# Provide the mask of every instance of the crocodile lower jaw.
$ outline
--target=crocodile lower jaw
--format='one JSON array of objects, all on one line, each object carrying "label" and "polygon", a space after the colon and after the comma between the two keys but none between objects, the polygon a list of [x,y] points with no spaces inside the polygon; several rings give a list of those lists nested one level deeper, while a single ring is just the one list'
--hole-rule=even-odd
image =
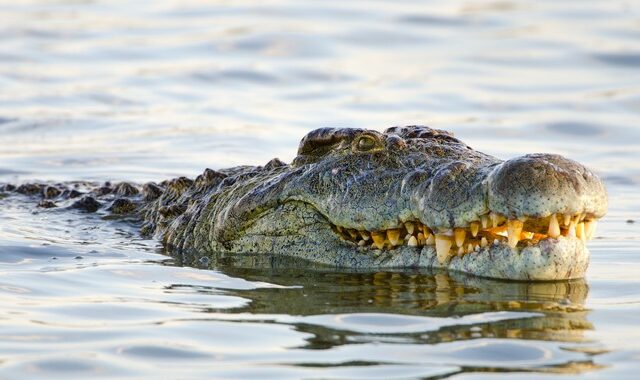
[{"label": "crocodile lower jaw", "polygon": [[584,277],[588,267],[590,254],[582,240],[572,236],[560,236],[556,238],[548,238],[541,240],[536,244],[523,247],[513,248],[507,244],[503,243],[488,246],[473,254],[451,257],[444,263],[440,263],[435,252],[427,247],[421,253],[420,266],[434,268],[442,267],[447,269],[495,279],[534,281],[551,281],[572,279]]},{"label": "crocodile lower jaw", "polygon": [[429,227],[417,220],[398,223],[397,228],[369,231],[332,225],[334,231],[342,241],[360,251],[378,255],[384,252],[391,253],[401,247],[408,247],[418,250],[430,246],[435,250],[439,264],[444,264],[457,256],[474,255],[491,246],[504,245],[519,253],[527,248],[537,246],[543,241],[574,237],[583,244],[594,237],[597,221],[593,215],[583,214],[553,214],[542,218],[524,217],[510,220],[496,213],[490,213],[480,217],[478,221],[471,222],[468,226],[446,230],[441,230]]}]

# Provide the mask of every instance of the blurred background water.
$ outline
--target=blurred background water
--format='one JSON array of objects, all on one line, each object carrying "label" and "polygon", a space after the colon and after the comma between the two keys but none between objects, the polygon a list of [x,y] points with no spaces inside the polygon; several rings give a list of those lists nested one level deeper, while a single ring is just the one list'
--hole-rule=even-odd
[{"label": "blurred background water", "polygon": [[640,232],[640,3],[632,1],[269,1],[0,1],[0,182],[35,180],[157,181],[179,175],[194,176],[205,169],[267,162],[272,156],[291,161],[300,138],[311,129],[327,126],[382,128],[394,125],[423,124],[450,130],[476,149],[504,158],[531,152],[557,152],[589,165],[607,181],[611,209],[591,245],[592,261],[586,280],[546,284],[505,283],[437,273],[392,273],[353,274],[280,269],[264,270],[216,265],[207,269],[186,267],[164,255],[156,241],[140,239],[134,226],[68,211],[38,213],[30,203],[13,197],[0,199],[0,379],[35,378],[238,378],[529,378],[636,378],[640,365]]}]

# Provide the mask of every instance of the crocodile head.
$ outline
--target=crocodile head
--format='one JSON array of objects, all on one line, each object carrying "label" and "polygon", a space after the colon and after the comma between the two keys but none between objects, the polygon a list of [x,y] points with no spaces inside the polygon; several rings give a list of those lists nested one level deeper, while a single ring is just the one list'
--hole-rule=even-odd
[{"label": "crocodile head", "polygon": [[215,219],[213,231],[209,235],[222,244],[214,250],[237,252],[257,252],[297,256],[312,261],[336,266],[373,269],[396,267],[446,268],[487,277],[520,280],[554,280],[583,277],[590,257],[585,243],[593,236],[597,220],[606,213],[607,197],[602,181],[588,169],[574,161],[552,154],[532,154],[504,161],[474,150],[447,132],[422,126],[389,128],[384,133],[362,129],[321,129],[311,132],[301,141],[297,156],[291,164],[277,167],[229,188],[211,209]]}]

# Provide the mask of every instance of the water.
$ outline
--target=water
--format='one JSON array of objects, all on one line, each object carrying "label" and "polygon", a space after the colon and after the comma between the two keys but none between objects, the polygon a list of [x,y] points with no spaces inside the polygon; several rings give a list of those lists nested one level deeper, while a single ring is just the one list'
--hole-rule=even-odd
[{"label": "water", "polygon": [[545,378],[636,378],[640,360],[640,142],[640,3],[629,1],[456,1],[261,1],[212,2],[163,0],[150,2],[100,1],[0,1],[0,182],[31,180],[156,180],[239,164],[263,164],[273,157],[292,160],[299,139],[310,129],[325,126],[366,127],[380,130],[398,124],[426,124],[451,131],[477,149],[505,158],[536,151],[559,153],[587,164],[606,179],[611,207],[591,244],[592,260],[586,280],[545,284],[507,283],[431,272],[356,274],[277,269],[263,270],[216,264],[211,268],[190,268],[164,254],[156,241],[140,239],[135,226],[75,212],[36,213],[31,203],[15,197],[0,199],[0,379],[145,378],[313,378]]}]

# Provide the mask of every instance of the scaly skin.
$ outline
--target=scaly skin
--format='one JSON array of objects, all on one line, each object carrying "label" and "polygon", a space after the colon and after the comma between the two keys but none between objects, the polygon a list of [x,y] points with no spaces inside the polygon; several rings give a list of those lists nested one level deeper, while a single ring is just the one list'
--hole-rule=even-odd
[{"label": "scaly skin", "polygon": [[[114,213],[132,213],[144,219],[143,233],[156,235],[175,252],[194,252],[216,256],[252,254],[296,257],[315,263],[338,267],[373,270],[402,267],[444,268],[486,277],[517,280],[555,280],[583,277],[590,258],[585,243],[596,220],[606,214],[607,196],[602,181],[582,165],[557,155],[542,154],[528,155],[506,161],[473,150],[447,132],[422,126],[390,128],[383,133],[361,129],[321,129],[311,132],[301,141],[297,157],[289,166],[275,158],[263,167],[243,166],[217,171],[208,169],[194,181],[184,178],[144,186],[140,195],[132,185],[121,184],[106,197],[95,189],[90,191],[96,198],[114,201],[110,209]],[[559,226],[556,232],[550,227],[555,220]],[[462,248],[457,248],[456,237],[460,238]]]}]

